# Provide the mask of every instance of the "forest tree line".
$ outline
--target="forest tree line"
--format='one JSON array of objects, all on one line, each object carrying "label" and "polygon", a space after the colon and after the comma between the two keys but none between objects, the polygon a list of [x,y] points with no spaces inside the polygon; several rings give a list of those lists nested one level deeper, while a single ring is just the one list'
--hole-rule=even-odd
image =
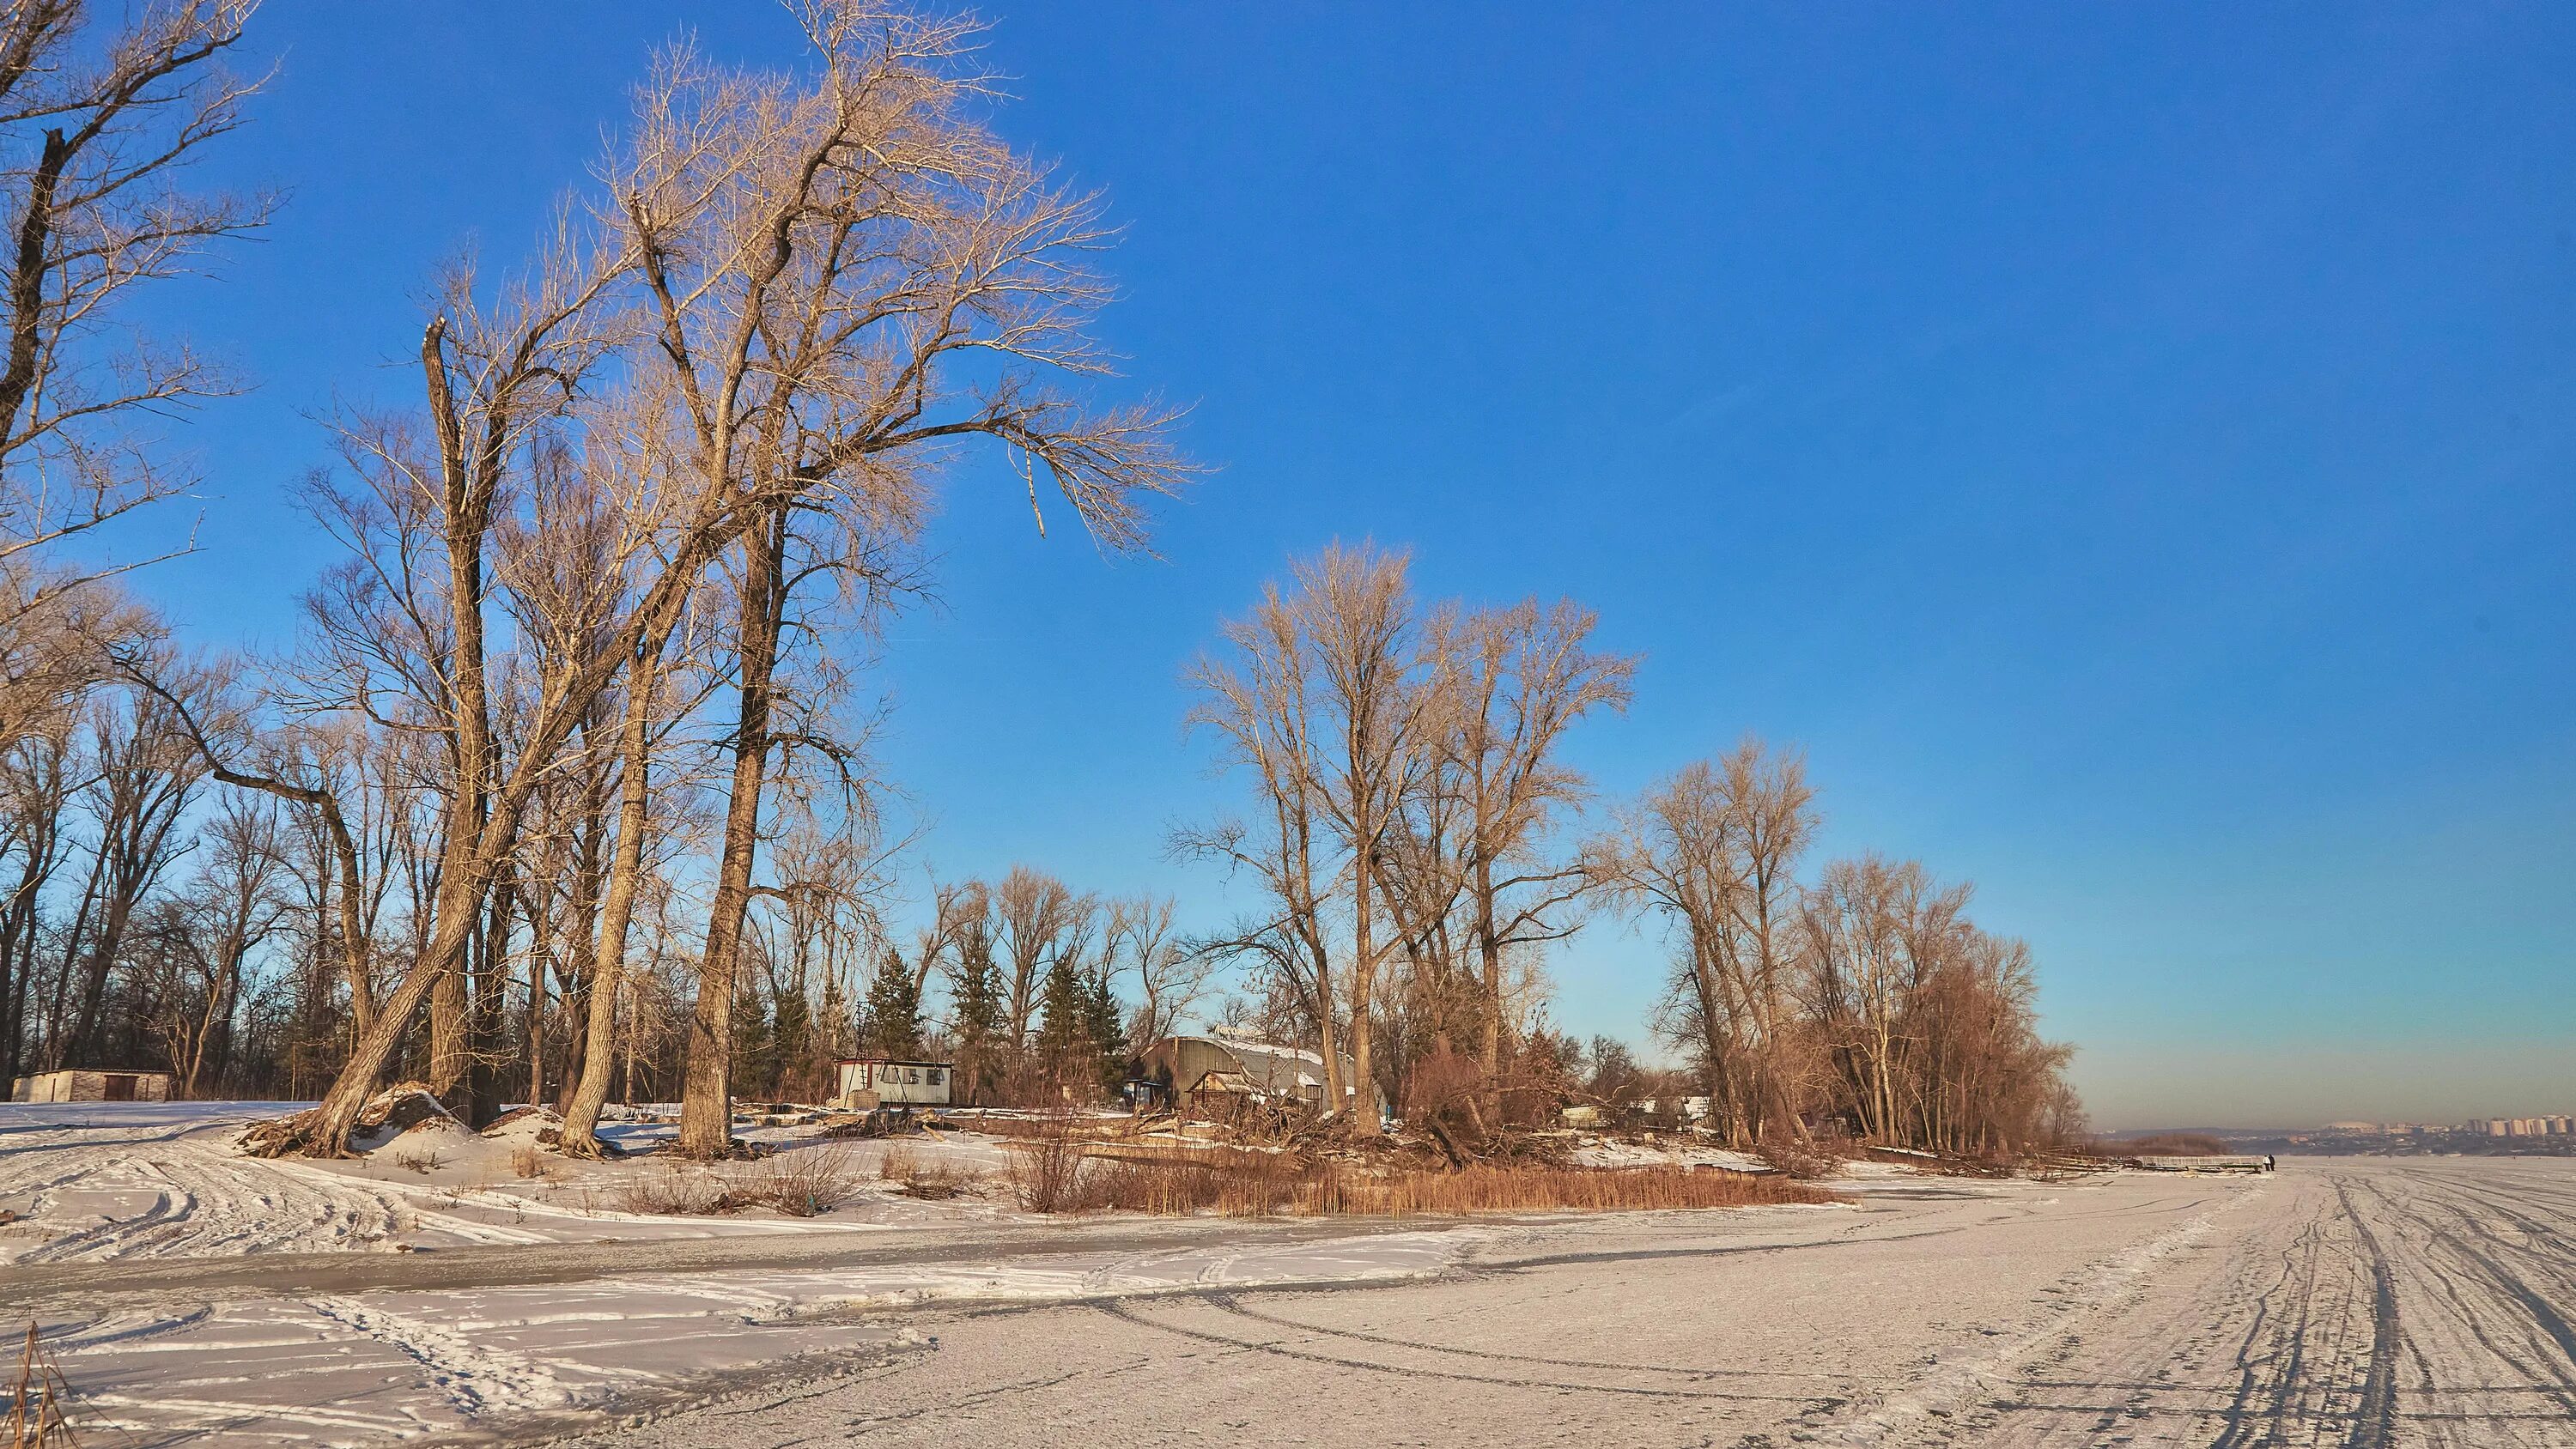
[{"label": "forest tree line", "polygon": [[1293,566],[1188,674],[1192,725],[1248,785],[1246,810],[1175,832],[1173,854],[1218,867],[1261,903],[1217,932],[1181,933],[1171,899],[1092,896],[1025,865],[993,881],[927,878],[874,766],[874,641],[929,582],[921,532],[945,485],[980,448],[1007,464],[1043,526],[1042,486],[1110,553],[1147,546],[1151,505],[1193,481],[1164,406],[1100,401],[1103,208],[997,137],[971,24],[858,0],[795,3],[808,54],[786,70],[731,70],[677,46],[650,67],[626,127],[519,266],[494,275],[462,259],[433,277],[409,389],[325,415],[331,459],[295,489],[326,548],[292,647],[268,658],[213,657],[179,646],[134,567],[84,563],[101,529],[191,488],[156,420],[240,386],[185,345],[136,339],[132,296],[266,222],[274,200],[190,189],[187,168],[238,128],[260,82],[225,68],[256,12],[249,0],[162,0],[109,20],[70,0],[34,0],[1,19],[0,120],[13,229],[0,428],[0,1071],[166,1063],[186,1092],[318,1099],[266,1132],[264,1151],[333,1153],[380,1084],[413,1077],[478,1122],[512,1099],[558,1103],[567,1151],[587,1153],[611,1097],[681,1102],[680,1151],[726,1155],[735,1099],[820,1096],[836,1055],[934,1053],[983,1101],[1097,1099],[1126,1055],[1187,1022],[1219,1020],[1317,1047],[1336,1103],[1366,1083],[1398,1110],[1478,1134],[1542,1114],[1579,1083],[1573,1044],[1549,1025],[1547,961],[1607,913],[1654,922],[1676,950],[1664,1031],[1738,1142],[1835,1131],[1974,1151],[2014,1147],[2067,1120],[2061,1052],[2035,1037],[2028,952],[1968,924],[1965,890],[1872,857],[1808,868],[1817,819],[1796,758],[1754,747],[1678,773],[1599,820],[1563,741],[1586,718],[1627,706],[1635,661],[1598,650],[1577,605],[1422,606],[1401,555],[1337,546]]},{"label": "forest tree line", "polygon": [[1749,739],[1724,756],[1687,765],[1604,810],[1563,747],[1583,719],[1628,706],[1637,662],[1594,646],[1594,614],[1571,601],[1480,608],[1416,598],[1405,554],[1337,545],[1296,564],[1191,672],[1197,724],[1249,788],[1250,809],[1178,838],[1181,853],[1219,861],[1256,887],[1263,906],[1196,947],[1242,969],[1259,988],[1264,1026],[1321,1050],[1329,1076],[1347,1069],[1413,1120],[1439,1118],[1472,1135],[1550,1115],[1571,1095],[1632,1097],[1643,1082],[1614,1041],[1584,1049],[1549,1025],[1549,961],[1575,933],[1633,920],[1666,942],[1672,966],[1657,1031],[1689,1064],[1676,1088],[1706,1099],[1709,1123],[1736,1146],[1808,1143],[1820,1134],[1964,1153],[2005,1153],[2079,1132],[2080,1110],[2061,1073],[2071,1053],[2039,1038],[2029,949],[1971,922],[1967,884],[1940,885],[1919,862],[1812,858],[1822,819],[1800,755]]}]

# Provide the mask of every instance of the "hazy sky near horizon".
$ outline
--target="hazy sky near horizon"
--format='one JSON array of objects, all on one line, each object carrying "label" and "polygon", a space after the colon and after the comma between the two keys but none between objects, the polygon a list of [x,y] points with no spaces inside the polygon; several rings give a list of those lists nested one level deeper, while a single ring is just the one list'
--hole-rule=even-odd
[{"label": "hazy sky near horizon", "polygon": [[[993,5],[989,59],[1013,80],[1001,130],[1107,194],[1127,236],[1106,262],[1126,295],[1104,326],[1136,390],[1195,403],[1185,445],[1220,471],[1160,525],[1161,560],[1107,560],[1063,527],[1042,542],[996,459],[962,469],[934,532],[941,599],[890,637],[888,770],[935,819],[924,862],[949,876],[1032,862],[1098,890],[1170,889],[1205,923],[1243,904],[1222,879],[1163,859],[1165,831],[1241,798],[1182,734],[1178,670],[1290,557],[1337,537],[1412,547],[1423,591],[1486,600],[1570,594],[1599,610],[1606,644],[1644,656],[1635,710],[1583,729],[1573,749],[1609,798],[1751,731],[1807,749],[1835,853],[1877,849],[1977,883],[1980,921],[2033,942],[2049,1033],[2081,1047],[2075,1074],[2100,1125],[2245,1125],[2571,1109],[2576,1038],[2576,487],[2576,9],[2542,4],[2343,7],[1132,5]],[[327,560],[286,486],[328,455],[313,415],[337,397],[409,399],[424,277],[463,246],[506,265],[592,160],[652,47],[690,24],[719,59],[786,59],[791,32],[768,7],[613,0],[377,6],[272,0],[255,33],[280,75],[214,173],[292,191],[272,231],[137,316],[234,356],[258,386],[176,430],[208,473],[199,552],[138,580],[201,644],[278,648],[294,637],[293,598]],[[1602,924],[1555,959],[1559,1023],[1640,1041],[1663,974],[1655,935]],[[129,555],[194,518],[176,511],[118,541]]]}]

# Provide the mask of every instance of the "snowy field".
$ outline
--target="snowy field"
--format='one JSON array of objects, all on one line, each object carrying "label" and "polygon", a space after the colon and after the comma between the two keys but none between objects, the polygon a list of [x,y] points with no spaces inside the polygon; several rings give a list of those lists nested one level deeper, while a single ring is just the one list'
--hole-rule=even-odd
[{"label": "snowy field", "polygon": [[[1404,1444],[2275,1444],[2529,1446],[2576,1444],[2576,1164],[2554,1160],[2291,1161],[2272,1179],[2109,1173],[2058,1183],[1961,1181],[1863,1165],[1837,1207],[1398,1223],[1024,1218],[995,1190],[924,1203],[869,1175],[851,1206],[817,1219],[635,1215],[605,1205],[637,1161],[525,1179],[511,1140],[422,1128],[353,1163],[277,1165],[235,1155],[230,1139],[262,1104],[0,1107],[0,1306],[42,1323],[101,1443],[248,1445],[565,1438],[588,1449],[903,1442],[1027,1445],[1034,1425],[1079,1424],[1098,1442]],[[963,1173],[999,1166],[998,1144],[958,1133],[898,1144]],[[786,1151],[885,1151],[775,1128]],[[1585,1150],[1608,1164],[1654,1155],[1605,1143]]]},{"label": "snowy field", "polygon": [[[528,1135],[505,1129],[483,1138],[443,1120],[413,1128],[362,1159],[327,1162],[267,1162],[242,1158],[231,1145],[245,1124],[304,1104],[185,1103],[0,1104],[0,1214],[0,1265],[267,1252],[434,1249],[478,1245],[861,1231],[893,1225],[988,1220],[999,1216],[991,1190],[935,1204],[910,1198],[875,1176],[888,1143],[821,1144],[815,1128],[743,1128],[739,1136],[800,1151],[828,1150],[845,1159],[860,1188],[847,1205],[818,1217],[789,1219],[770,1212],[690,1218],[625,1210],[627,1180],[670,1171],[652,1159],[577,1165],[550,1159],[542,1177],[520,1177],[513,1161]],[[899,1148],[917,1160],[998,1179],[1006,1154],[988,1138],[905,1138]],[[663,1121],[603,1122],[601,1136],[629,1147],[647,1147],[675,1130]]]},{"label": "snowy field", "polygon": [[938,1346],[907,1351],[848,1382],[753,1391],[654,1423],[566,1440],[563,1449],[936,1443],[963,1449],[1055,1443],[1039,1426],[1081,1426],[1080,1442],[1126,1445],[1689,1446],[2333,1446],[2537,1449],[2576,1442],[2576,1164],[2561,1159],[2295,1160],[2267,1178],[2107,1174],[2063,1184],[1882,1183],[1855,1209],[1759,1214],[1621,1216],[1497,1229],[1453,1274],[1369,1291],[1198,1293],[1003,1315],[931,1315],[917,1320]]}]

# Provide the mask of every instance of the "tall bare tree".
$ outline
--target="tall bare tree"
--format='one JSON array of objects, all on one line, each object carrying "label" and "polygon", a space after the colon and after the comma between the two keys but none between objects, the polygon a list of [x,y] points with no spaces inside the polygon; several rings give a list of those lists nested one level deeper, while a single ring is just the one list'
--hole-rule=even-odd
[{"label": "tall bare tree", "polygon": [[1176,899],[1145,894],[1111,900],[1104,925],[1106,955],[1113,971],[1131,972],[1136,982],[1136,1002],[1128,1022],[1126,1045],[1130,1053],[1140,1053],[1174,1031],[1204,993],[1217,965],[1216,959],[1183,943],[1175,929]]},{"label": "tall bare tree", "polygon": [[1592,885],[1580,861],[1548,851],[1557,826],[1586,799],[1588,784],[1560,755],[1566,733],[1585,717],[1602,710],[1623,711],[1631,699],[1635,660],[1592,648],[1596,616],[1568,600],[1547,607],[1529,599],[1510,607],[1474,612],[1454,634],[1454,662],[1439,677],[1457,695],[1457,707],[1443,713],[1452,731],[1441,746],[1455,766],[1434,779],[1454,783],[1462,798],[1466,935],[1472,943],[1484,997],[1480,1065],[1491,1081],[1504,1070],[1506,957],[1560,938],[1571,928],[1568,911]]},{"label": "tall bare tree", "polygon": [[0,349],[0,738],[14,739],[80,675],[72,664],[90,622],[72,601],[94,581],[135,565],[65,561],[59,546],[189,485],[155,456],[151,427],[174,411],[236,389],[226,370],[182,343],[145,341],[123,311],[136,287],[185,272],[210,244],[254,230],[269,215],[270,199],[188,191],[185,171],[242,122],[242,105],[260,82],[227,73],[221,61],[239,42],[256,0],[146,0],[107,20],[83,0],[19,0],[0,9],[0,211],[9,227]]},{"label": "tall bare tree", "polygon": [[1622,901],[1663,915],[1675,937],[1674,981],[1668,1012],[1675,1035],[1691,1049],[1729,1138],[1751,1144],[1774,1131],[1799,1132],[1802,1081],[1792,975],[1801,960],[1796,935],[1805,901],[1793,874],[1818,825],[1801,758],[1749,738],[1720,760],[1694,763],[1652,786],[1621,815],[1615,838],[1596,850],[1591,867]]},{"label": "tall bare tree", "polygon": [[1249,961],[1298,1006],[1311,1025],[1323,1067],[1328,1101],[1339,1105],[1353,1089],[1342,1069],[1342,1002],[1327,934],[1327,913],[1340,870],[1327,821],[1313,742],[1319,688],[1300,620],[1284,591],[1271,582],[1249,615],[1220,625],[1228,653],[1201,655],[1184,677],[1195,698],[1187,717],[1191,729],[1211,731],[1220,739],[1223,764],[1251,774],[1258,802],[1251,820],[1231,819],[1175,832],[1172,851],[1185,858],[1216,860],[1249,873],[1271,898],[1269,912],[1237,923],[1231,931],[1192,945],[1193,952],[1226,961]]}]

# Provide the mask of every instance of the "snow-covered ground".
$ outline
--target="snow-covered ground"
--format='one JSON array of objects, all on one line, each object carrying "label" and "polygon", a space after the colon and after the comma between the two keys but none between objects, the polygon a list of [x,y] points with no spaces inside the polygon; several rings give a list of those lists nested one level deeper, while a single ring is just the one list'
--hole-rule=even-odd
[{"label": "snow-covered ground", "polygon": [[[1032,1424],[1083,1424],[1102,1441],[1383,1443],[2284,1444],[2531,1446],[2576,1443],[2576,1161],[2288,1161],[2274,1178],[2105,1173],[2062,1182],[1950,1180],[1892,1164],[1855,1164],[1837,1184],[1846,1204],[1717,1212],[1477,1219],[1473,1224],[1102,1220],[1065,1226],[1012,1212],[1000,1187],[939,1203],[909,1199],[873,1171],[887,1150],[967,1174],[1001,1167],[1002,1147],[970,1133],[850,1144],[815,1142],[815,1123],[759,1129],[787,1153],[855,1153],[854,1203],[823,1218],[665,1216],[617,1209],[620,1174],[672,1170],[647,1159],[519,1173],[532,1120],[488,1138],[432,1125],[348,1163],[261,1163],[229,1146],[257,1106],[130,1104],[0,1108],[0,1246],[0,1314],[38,1320],[103,1444],[349,1444],[562,1430],[606,1447],[920,1439],[926,1421],[945,1445],[1022,1445]],[[1584,1144],[1596,1162],[1737,1164],[1699,1147]],[[668,1126],[639,1120],[617,1130],[644,1140]]]},{"label": "snow-covered ground", "polygon": [[1756,1155],[1712,1146],[1681,1138],[1668,1138],[1649,1142],[1586,1135],[1578,1140],[1568,1157],[1580,1165],[1606,1167],[1637,1167],[1656,1166],[1709,1167],[1763,1174],[1773,1170],[1770,1164]]},{"label": "snow-covered ground", "polygon": [[[232,1147],[243,1126],[304,1104],[248,1103],[0,1104],[0,1214],[0,1264],[303,1251],[433,1249],[473,1245],[861,1231],[901,1224],[945,1224],[1001,1217],[1006,1154],[997,1141],[969,1134],[915,1135],[894,1141],[824,1142],[819,1124],[742,1130],[740,1135],[794,1152],[827,1153],[841,1160],[854,1188],[847,1203],[819,1216],[793,1219],[760,1210],[696,1217],[632,1211],[631,1181],[681,1171],[660,1158],[576,1164],[545,1154],[539,1176],[520,1177],[516,1160],[533,1123],[480,1137],[442,1119],[417,1125],[363,1158],[325,1162],[270,1162],[245,1158]],[[914,1199],[878,1175],[890,1149],[921,1163],[983,1178],[963,1196],[936,1202]],[[603,1135],[630,1148],[649,1147],[674,1131],[668,1123],[645,1120],[603,1124]]]},{"label": "snow-covered ground", "polygon": [[1271,1243],[1214,1242],[1155,1248],[821,1269],[659,1273],[640,1255],[633,1274],[566,1283],[258,1296],[81,1313],[39,1309],[57,1363],[83,1396],[83,1441],[204,1445],[367,1444],[552,1418],[578,1423],[585,1411],[650,1409],[744,1372],[772,1373],[792,1359],[824,1372],[930,1344],[901,1312],[932,1304],[1016,1304],[1281,1285],[1345,1284],[1426,1275],[1446,1269],[1482,1234],[1458,1228]]},{"label": "snow-covered ground", "polygon": [[1366,1292],[1208,1292],[1006,1315],[929,1315],[911,1320],[937,1339],[848,1384],[750,1385],[721,1404],[565,1441],[564,1449],[689,1449],[708,1444],[936,1444],[966,1449],[1062,1442],[1047,1426],[1080,1426],[1080,1441],[1106,1444],[1991,1446],[1995,1449],[2308,1445],[2530,1449],[2576,1444],[2576,1163],[2563,1159],[2284,1159],[2277,1177],[2175,1177],[2112,1172],[2063,1183],[1888,1182],[1855,1209],[1617,1216],[1498,1229],[1455,1274]]}]

